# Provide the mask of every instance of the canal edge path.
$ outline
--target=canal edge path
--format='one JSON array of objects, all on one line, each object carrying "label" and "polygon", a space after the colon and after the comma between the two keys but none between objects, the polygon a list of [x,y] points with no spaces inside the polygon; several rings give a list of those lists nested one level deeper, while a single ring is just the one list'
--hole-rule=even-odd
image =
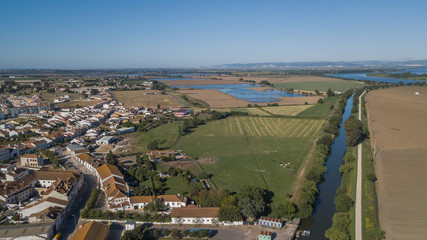
[{"label": "canal edge path", "polygon": [[[355,239],[358,240],[362,240],[362,143],[358,143],[358,152],[357,173],[357,177],[356,194],[355,215]],[[359,97],[359,115],[358,117],[360,121],[361,119],[361,112],[362,100],[361,102],[362,97],[366,92],[365,90]]]}]

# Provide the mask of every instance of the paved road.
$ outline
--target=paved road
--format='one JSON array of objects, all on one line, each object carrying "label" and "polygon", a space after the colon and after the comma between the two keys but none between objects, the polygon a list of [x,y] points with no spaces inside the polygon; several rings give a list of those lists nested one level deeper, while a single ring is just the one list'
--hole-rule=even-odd
[{"label": "paved road", "polygon": [[56,150],[60,159],[65,161],[64,167],[68,170],[74,170],[82,172],[84,177],[84,183],[82,188],[76,197],[76,200],[70,208],[70,212],[60,227],[59,230],[62,236],[61,239],[69,239],[76,228],[80,217],[80,210],[84,208],[86,202],[90,196],[92,189],[97,188],[97,180],[94,174],[88,170],[85,166],[74,160],[71,157],[63,148],[57,148]]},{"label": "paved road", "polygon": [[[362,143],[359,143],[358,148],[358,152],[357,173],[357,179],[356,194],[355,215],[355,239],[358,240],[362,240]],[[359,120],[361,120],[361,115],[362,111],[361,106],[362,106],[362,102],[361,100],[366,91],[364,91],[359,97]]]}]

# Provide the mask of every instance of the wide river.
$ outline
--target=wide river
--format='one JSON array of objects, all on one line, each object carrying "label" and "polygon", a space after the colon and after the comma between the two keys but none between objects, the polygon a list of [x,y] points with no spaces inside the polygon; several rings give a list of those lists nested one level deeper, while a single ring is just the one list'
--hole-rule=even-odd
[{"label": "wide river", "polygon": [[[326,76],[329,76],[342,78],[349,79],[362,80],[366,80],[378,82],[398,83],[401,81],[405,83],[413,83],[420,82],[422,81],[411,80],[399,79],[391,78],[387,78],[368,76],[367,74],[369,73],[347,73],[343,74],[330,74]],[[426,74],[427,72],[427,68],[417,68],[415,69],[410,69],[402,71],[392,72],[393,73],[412,72],[410,73],[417,74]]]}]

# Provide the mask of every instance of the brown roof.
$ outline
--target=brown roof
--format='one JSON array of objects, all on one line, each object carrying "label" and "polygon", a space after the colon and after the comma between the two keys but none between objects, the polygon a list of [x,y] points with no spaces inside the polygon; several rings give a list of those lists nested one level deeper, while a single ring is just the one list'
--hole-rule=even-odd
[{"label": "brown roof", "polygon": [[99,175],[102,180],[112,175],[114,175],[123,177],[123,176],[116,166],[109,164],[104,164],[96,169]]},{"label": "brown roof", "polygon": [[63,170],[43,169],[42,169],[38,171],[35,171],[36,176],[38,180],[55,180],[60,179],[58,178],[65,179],[71,177],[73,177],[79,180],[82,175],[81,173],[77,171]]},{"label": "brown roof", "polygon": [[23,158],[21,157],[25,158],[36,158],[40,157],[36,154],[25,154],[20,157]]},{"label": "brown roof", "polygon": [[91,159],[95,158],[90,155],[86,153],[80,153],[82,154],[78,154],[77,157],[81,160],[85,162],[89,160],[90,159]]},{"label": "brown roof", "polygon": [[133,196],[129,198],[131,204],[140,203],[147,203],[151,202],[152,198],[151,196]]},{"label": "brown roof", "polygon": [[210,207],[208,208],[174,208],[173,207],[171,216],[172,218],[181,217],[217,217],[218,215],[219,208]]},{"label": "brown roof", "polygon": [[108,238],[109,234],[109,226],[93,221],[91,222],[86,224],[82,227],[77,230],[71,239],[72,240],[105,240]]},{"label": "brown roof", "polygon": [[177,197],[179,196],[173,195],[159,195],[157,197],[160,199],[162,199],[166,202],[181,202],[181,200]]}]

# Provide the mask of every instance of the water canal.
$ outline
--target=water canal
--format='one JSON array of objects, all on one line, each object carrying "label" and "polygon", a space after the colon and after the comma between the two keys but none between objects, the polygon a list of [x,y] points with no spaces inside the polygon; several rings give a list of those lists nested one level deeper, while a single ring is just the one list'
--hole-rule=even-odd
[{"label": "water canal", "polygon": [[324,163],[328,170],[323,174],[324,181],[318,185],[319,190],[319,194],[316,200],[314,210],[311,219],[313,222],[311,226],[309,226],[311,233],[311,237],[301,237],[301,239],[325,239],[324,235],[326,230],[332,226],[332,218],[335,212],[334,198],[337,190],[341,184],[341,177],[339,171],[346,149],[346,138],[345,131],[343,126],[345,121],[350,117],[353,104],[353,94],[348,100],[343,114],[343,118],[340,124],[339,134],[335,139],[331,147],[331,153],[326,162]]}]

